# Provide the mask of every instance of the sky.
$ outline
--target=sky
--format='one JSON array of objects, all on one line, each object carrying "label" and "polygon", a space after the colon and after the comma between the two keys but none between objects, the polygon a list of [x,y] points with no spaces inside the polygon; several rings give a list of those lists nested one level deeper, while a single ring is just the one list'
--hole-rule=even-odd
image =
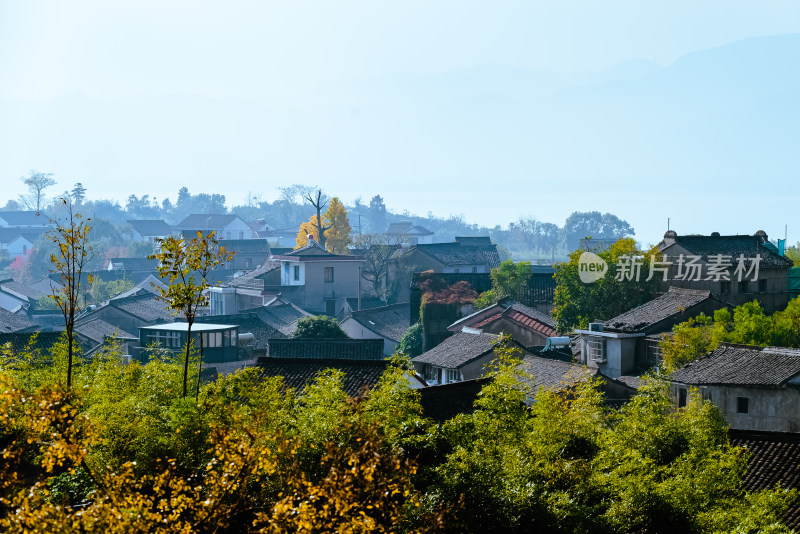
[{"label": "sky", "polygon": [[[763,222],[771,235],[791,222],[768,217],[774,208],[747,217],[724,211],[695,218],[710,190],[673,192],[667,202],[692,204],[682,210],[653,206],[653,187],[642,187],[629,177],[649,173],[646,161],[625,167],[630,154],[614,150],[615,139],[630,146],[633,141],[610,128],[607,138],[599,128],[594,137],[554,127],[528,135],[520,116],[569,123],[569,118],[546,116],[547,101],[503,92],[500,105],[478,92],[454,97],[460,78],[471,84],[529,81],[534,74],[557,86],[541,89],[541,98],[578,98],[564,87],[597,86],[599,74],[636,59],[654,69],[666,69],[687,55],[747,39],[800,33],[800,3],[795,1],[685,0],[655,1],[591,0],[467,1],[168,1],[0,1],[0,99],[8,115],[0,127],[0,202],[24,192],[19,177],[34,169],[53,173],[62,188],[81,180],[91,197],[125,198],[130,193],[175,197],[182,184],[194,192],[218,192],[222,179],[229,205],[242,202],[249,191],[260,191],[269,200],[287,183],[317,184],[348,201],[381,193],[390,209],[443,216],[462,214],[466,220],[491,226],[529,215],[559,224],[575,209],[609,211],[631,221],[641,239],[651,241],[661,233],[670,214],[686,232],[752,233]],[[695,146],[682,144],[677,137],[658,137],[675,159],[688,158],[683,169],[703,165],[712,171],[724,150],[698,160]],[[745,177],[735,190],[714,193],[735,211],[745,209],[753,198],[770,199],[768,194],[744,195]],[[779,158],[780,165],[768,169],[778,188],[791,188],[797,169]],[[433,101],[431,89],[439,82],[449,99]],[[568,161],[588,152],[594,158],[583,167]],[[797,199],[793,193],[781,199],[789,209]],[[149,130],[135,124],[137,115],[148,119]],[[609,184],[616,174],[628,180],[618,187]],[[677,185],[691,189],[698,176]],[[495,134],[511,123],[507,137]],[[600,166],[596,176],[587,175],[592,166]],[[646,181],[665,180],[656,173]]]}]

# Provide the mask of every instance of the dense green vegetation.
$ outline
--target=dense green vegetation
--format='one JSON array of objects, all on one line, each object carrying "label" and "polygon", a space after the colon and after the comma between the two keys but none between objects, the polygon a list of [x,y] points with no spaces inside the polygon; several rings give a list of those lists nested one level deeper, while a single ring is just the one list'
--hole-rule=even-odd
[{"label": "dense green vegetation", "polygon": [[585,383],[568,398],[540,390],[531,409],[522,402],[528,398],[514,349],[500,348],[496,367],[476,403],[476,411],[438,424],[424,417],[418,392],[409,387],[405,374],[408,362],[398,356],[377,387],[360,399],[347,398],[340,373],[329,369],[300,391],[287,390],[279,378],[263,379],[251,368],[203,386],[198,400],[182,397],[183,364],[166,356],[147,364],[120,365],[113,347],[76,366],[72,390],[64,385],[64,346],[47,353],[5,351],[0,363],[0,530],[19,532],[530,532],[576,533],[787,532],[778,520],[793,492],[777,490],[748,495],[740,485],[747,455],[729,445],[723,420],[713,406],[694,394],[685,408],[675,410],[662,383],[650,381],[633,401],[619,411],[607,409],[596,383]]},{"label": "dense green vegetation", "polygon": [[661,350],[665,369],[674,370],[703,356],[717,347],[722,342],[764,346],[800,347],[800,297],[789,302],[785,310],[767,315],[756,300],[735,307],[732,314],[726,309],[721,309],[714,312],[713,318],[703,314],[675,326],[670,336],[665,336],[661,343]]}]

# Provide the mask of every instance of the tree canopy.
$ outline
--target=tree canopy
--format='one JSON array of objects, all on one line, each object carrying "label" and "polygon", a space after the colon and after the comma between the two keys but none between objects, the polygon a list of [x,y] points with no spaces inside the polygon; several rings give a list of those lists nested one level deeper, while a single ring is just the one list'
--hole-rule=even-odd
[{"label": "tree canopy", "polygon": [[338,322],[335,318],[323,315],[321,316],[311,316],[302,318],[298,320],[297,327],[291,337],[298,338],[348,338],[347,334],[342,330]]}]

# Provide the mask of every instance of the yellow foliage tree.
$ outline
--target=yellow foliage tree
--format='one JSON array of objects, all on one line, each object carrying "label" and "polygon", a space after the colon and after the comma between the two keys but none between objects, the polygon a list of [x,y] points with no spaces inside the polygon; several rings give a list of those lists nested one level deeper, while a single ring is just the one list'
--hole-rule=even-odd
[{"label": "yellow foliage tree", "polygon": [[324,217],[326,225],[331,227],[326,234],[326,246],[329,251],[336,254],[347,254],[349,245],[351,240],[350,236],[351,230],[346,210],[344,206],[337,197],[331,199]]},{"label": "yellow foliage tree", "polygon": [[308,221],[302,223],[296,238],[296,244],[295,249],[297,249],[308,245],[308,236],[309,234],[313,236],[314,240],[319,241],[318,229],[316,223],[316,216],[312,215]]}]

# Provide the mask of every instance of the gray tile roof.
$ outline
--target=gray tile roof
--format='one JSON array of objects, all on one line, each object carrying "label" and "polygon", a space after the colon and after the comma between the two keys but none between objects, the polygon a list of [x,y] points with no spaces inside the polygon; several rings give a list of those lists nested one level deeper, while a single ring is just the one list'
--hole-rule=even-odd
[{"label": "gray tile roof", "polygon": [[214,228],[225,227],[239,217],[231,214],[190,214],[175,226],[179,228],[194,229]]},{"label": "gray tile roof", "polygon": [[712,299],[718,302],[718,308],[723,308],[727,304],[712,297],[709,290],[700,290],[670,287],[667,293],[660,296],[607,321],[603,324],[605,329],[630,333],[643,331],[647,328],[682,312],[707,300]]},{"label": "gray tile roof", "polygon": [[126,258],[111,258],[107,261],[113,270],[132,271],[157,272],[157,268],[159,264],[159,260],[146,257],[130,257]]},{"label": "gray tile roof", "polygon": [[48,216],[35,211],[0,211],[0,218],[7,222],[9,226],[22,226],[45,225],[50,225],[50,220]]},{"label": "gray tile roof", "polygon": [[257,365],[261,372],[262,377],[280,376],[288,387],[299,390],[312,382],[318,373],[327,369],[338,369],[344,373],[343,388],[348,395],[356,397],[365,386],[371,389],[377,385],[382,375],[390,363],[388,360],[350,360],[338,359],[332,360],[299,358],[278,358],[269,357],[258,359]]},{"label": "gray tile roof", "polygon": [[521,313],[537,321],[554,329],[556,328],[556,320],[548,314],[539,311],[535,309],[517,302],[515,302],[510,305],[510,309]]},{"label": "gray tile roof", "polygon": [[0,287],[1,287],[30,300],[36,300],[41,297],[46,295],[46,294],[31,286],[10,280],[0,281]]},{"label": "gray tile roof", "polygon": [[385,338],[399,342],[410,326],[410,311],[408,303],[404,303],[353,312],[351,317],[366,328]]},{"label": "gray tile roof", "polygon": [[[758,253],[761,257],[760,267],[792,267],[792,261],[778,254],[771,247],[765,235],[688,236],[673,235],[671,239],[677,244],[693,253],[702,257],[704,261],[708,261],[709,256],[719,254],[731,256],[734,263],[739,255],[743,254],[745,258],[754,258]],[[665,240],[659,244],[659,249],[663,251],[671,245],[670,239],[665,236]]]},{"label": "gray tile roof", "polygon": [[11,243],[20,236],[33,244],[49,229],[47,228],[10,228],[0,227],[0,243]]},{"label": "gray tile roof", "polygon": [[533,380],[522,379],[530,389],[530,395],[534,398],[540,386],[550,390],[560,390],[568,388],[587,380],[595,375],[598,371],[590,372],[585,366],[559,360],[527,355],[521,362],[522,369],[533,376]]},{"label": "gray tile roof", "polygon": [[25,317],[20,315],[15,314],[3,308],[0,308],[0,333],[8,333],[19,332],[35,328],[37,325]]},{"label": "gray tile roof", "polygon": [[495,245],[464,245],[457,242],[453,243],[421,244],[411,247],[410,252],[415,248],[421,252],[425,253],[446,266],[475,265],[487,265],[492,268],[500,267],[500,259]]},{"label": "gray tile roof", "polygon": [[171,227],[163,220],[128,220],[127,223],[137,232],[143,236],[154,237],[158,237],[171,235],[173,232]]},{"label": "gray tile roof", "polygon": [[95,318],[80,322],[75,325],[75,331],[79,334],[98,344],[103,343],[106,337],[132,338],[136,340],[137,336],[121,329],[117,326],[109,323],[101,319]]},{"label": "gray tile roof", "polygon": [[171,322],[175,319],[170,310],[163,301],[158,300],[151,294],[141,295],[110,301],[109,305],[119,309],[146,322],[155,322],[160,321],[167,322]]},{"label": "gray tile roof", "polygon": [[312,315],[293,304],[281,304],[262,307],[257,309],[258,314],[262,321],[279,331],[286,337],[291,336],[297,328],[297,323],[299,319]]},{"label": "gray tile roof", "polygon": [[379,339],[320,339],[298,338],[269,339],[269,356],[281,358],[311,358],[334,359],[363,360],[381,360],[385,358],[383,352],[383,340]]},{"label": "gray tile roof", "polygon": [[691,385],[725,385],[749,387],[772,388],[784,387],[787,381],[800,374],[800,349],[738,345],[723,343],[708,355],[685,366],[670,375],[671,381]]},{"label": "gray tile roof", "polygon": [[430,364],[440,367],[454,369],[458,368],[494,350],[494,343],[500,336],[485,333],[477,334],[458,332],[435,347],[414,358],[413,362]]}]

